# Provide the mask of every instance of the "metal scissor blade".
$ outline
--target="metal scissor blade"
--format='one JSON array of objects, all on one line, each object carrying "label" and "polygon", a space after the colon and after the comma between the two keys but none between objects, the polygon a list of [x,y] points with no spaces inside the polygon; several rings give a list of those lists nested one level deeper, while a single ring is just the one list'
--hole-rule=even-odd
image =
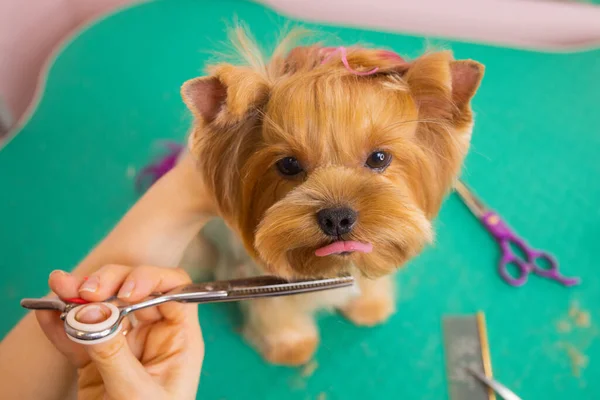
[{"label": "metal scissor blade", "polygon": [[505,386],[493,379],[489,378],[482,373],[474,369],[470,368],[466,368],[468,372],[476,378],[481,382],[489,387],[493,390],[505,400],[522,400],[522,399]]},{"label": "metal scissor blade", "polygon": [[455,185],[455,189],[458,194],[465,204],[469,209],[476,217],[481,218],[488,210],[481,200],[478,199],[475,195],[461,180],[457,180]]},{"label": "metal scissor blade", "polygon": [[23,308],[34,310],[54,310],[64,312],[67,307],[66,303],[61,300],[57,298],[25,298],[27,299],[22,299],[20,303]]},{"label": "metal scissor blade", "polygon": [[332,278],[295,281],[289,281],[273,276],[258,276],[249,278],[191,284],[178,287],[163,295],[130,307],[133,309],[155,305],[167,301],[193,302],[200,303],[226,302],[257,298],[290,295],[332,289],[352,286],[355,280],[350,276]]},{"label": "metal scissor blade", "polygon": [[298,294],[326,290],[347,287],[354,285],[354,278],[351,276],[345,276],[333,278],[304,280],[296,281],[286,281],[280,278],[265,276],[234,281],[230,281],[231,285],[228,291],[228,301],[265,297],[280,296]]}]

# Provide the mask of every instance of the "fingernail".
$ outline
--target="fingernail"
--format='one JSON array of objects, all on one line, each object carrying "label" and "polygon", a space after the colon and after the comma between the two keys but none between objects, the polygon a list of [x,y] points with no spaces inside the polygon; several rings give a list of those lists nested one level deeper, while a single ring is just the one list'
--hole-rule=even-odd
[{"label": "fingernail", "polygon": [[82,285],[79,289],[80,292],[86,291],[87,292],[95,292],[98,288],[99,284],[99,280],[97,276],[92,276],[82,284]]},{"label": "fingernail", "polygon": [[64,275],[62,276],[71,275],[67,272],[62,270],[56,269],[58,270],[54,270],[49,274],[52,275]]},{"label": "fingernail", "polygon": [[117,297],[122,298],[128,298],[132,293],[135,286],[135,282],[131,281],[126,281],[122,286],[119,291],[117,295]]},{"label": "fingernail", "polygon": [[92,324],[102,322],[108,318],[110,314],[110,310],[104,305],[92,304],[84,307],[76,314],[75,319],[79,322],[88,324]]}]

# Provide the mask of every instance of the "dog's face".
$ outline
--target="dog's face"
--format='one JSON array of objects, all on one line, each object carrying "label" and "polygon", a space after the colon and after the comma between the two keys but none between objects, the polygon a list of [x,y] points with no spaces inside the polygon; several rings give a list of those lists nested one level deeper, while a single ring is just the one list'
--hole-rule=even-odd
[{"label": "dog's face", "polygon": [[379,69],[374,73],[362,77],[334,60],[321,65],[323,56],[319,48],[299,48],[278,64],[275,72],[260,74],[249,68],[222,65],[213,70],[212,76],[188,81],[182,89],[184,99],[196,117],[196,125],[190,143],[204,177],[224,218],[241,236],[248,250],[268,272],[286,277],[323,277],[354,269],[367,276],[374,277],[389,273],[419,252],[432,238],[431,220],[437,213],[444,195],[449,191],[468,149],[472,120],[469,102],[479,84],[483,71],[480,65],[471,61],[453,61],[449,52],[433,53],[409,63],[374,50],[356,49],[348,55],[348,62],[365,70]]}]

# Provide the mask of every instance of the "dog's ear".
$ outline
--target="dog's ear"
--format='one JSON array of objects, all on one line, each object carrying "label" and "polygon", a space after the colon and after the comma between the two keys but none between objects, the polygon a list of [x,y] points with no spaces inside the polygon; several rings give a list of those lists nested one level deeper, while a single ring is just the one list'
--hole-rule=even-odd
[{"label": "dog's ear", "polygon": [[181,89],[181,93],[183,100],[186,105],[195,116],[201,118],[204,122],[209,123],[213,121],[224,105],[227,95],[227,89],[219,79],[210,75],[209,77],[194,78],[185,82]]},{"label": "dog's ear", "polygon": [[450,68],[452,95],[452,99],[456,107],[462,110],[466,107],[468,107],[479,86],[484,74],[484,66],[476,61],[469,60],[450,61]]},{"label": "dog's ear", "polygon": [[421,116],[453,120],[462,119],[464,113],[470,113],[470,102],[478,88],[484,73],[484,66],[472,60],[455,61],[449,51],[426,54],[412,62],[406,73],[405,77],[417,102]]},{"label": "dog's ear", "polygon": [[267,101],[269,93],[269,85],[261,76],[251,69],[246,67],[238,67],[227,64],[222,64],[212,68],[210,76],[192,79],[184,83],[181,89],[181,94],[184,102],[194,115],[205,123],[232,123],[239,122],[253,110],[258,108]]}]

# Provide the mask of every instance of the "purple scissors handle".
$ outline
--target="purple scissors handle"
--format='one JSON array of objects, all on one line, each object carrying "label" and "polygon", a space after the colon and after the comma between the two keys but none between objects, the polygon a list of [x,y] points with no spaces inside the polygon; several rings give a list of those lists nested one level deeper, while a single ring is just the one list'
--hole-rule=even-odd
[{"label": "purple scissors handle", "polygon": [[[526,282],[529,274],[531,273],[554,280],[565,286],[573,286],[580,283],[580,279],[566,277],[560,274],[558,270],[558,264],[550,254],[530,248],[523,240],[513,233],[506,223],[500,218],[498,214],[492,211],[488,211],[481,217],[481,221],[494,238],[501,248],[501,258],[499,262],[499,272],[503,279],[509,284],[516,287],[524,285]],[[519,270],[518,276],[514,277],[508,273],[508,264],[514,264]],[[511,249],[511,244],[520,248],[527,259],[523,259]],[[549,268],[542,268],[536,264],[536,260],[544,260],[549,266]]]}]

